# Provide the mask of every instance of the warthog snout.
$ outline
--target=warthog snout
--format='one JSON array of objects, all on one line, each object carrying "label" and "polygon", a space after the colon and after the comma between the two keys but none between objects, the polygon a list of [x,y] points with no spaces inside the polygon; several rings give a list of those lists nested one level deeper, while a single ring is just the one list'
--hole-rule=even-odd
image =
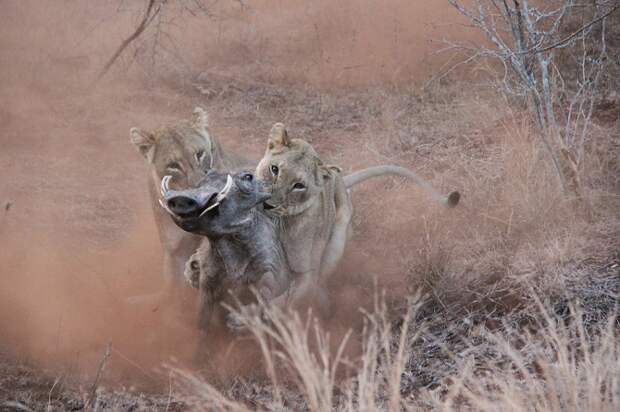
[{"label": "warthog snout", "polygon": [[217,177],[214,173],[210,173],[211,179],[200,187],[186,190],[170,190],[169,187],[170,176],[166,176],[162,179],[161,188],[161,194],[163,199],[160,199],[160,204],[170,213],[176,218],[199,218],[211,211],[215,212],[222,201],[226,198],[234,183],[231,175],[223,174]]},{"label": "warthog snout", "polygon": [[167,205],[170,210],[174,213],[178,215],[183,215],[192,214],[197,212],[205,205],[200,205],[196,200],[186,196],[179,195],[171,198],[167,200]]}]

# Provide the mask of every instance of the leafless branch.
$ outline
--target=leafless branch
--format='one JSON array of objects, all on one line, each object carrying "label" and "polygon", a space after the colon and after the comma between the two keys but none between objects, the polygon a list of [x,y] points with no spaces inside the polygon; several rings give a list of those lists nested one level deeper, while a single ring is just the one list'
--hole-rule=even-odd
[{"label": "leafless branch", "polygon": [[[523,101],[530,109],[537,126],[541,140],[556,170],[561,184],[565,191],[581,199],[581,191],[578,170],[586,143],[598,86],[606,62],[606,18],[620,8],[619,3],[594,0],[588,5],[580,4],[573,0],[550,0],[546,2],[532,2],[528,0],[471,0],[466,6],[460,0],[448,0],[452,5],[486,36],[490,46],[478,45],[468,55],[490,58],[500,61],[505,71],[501,82],[503,91],[514,96],[526,97]],[[566,20],[584,15],[589,8],[594,10],[593,18],[569,34],[562,37],[562,28]],[[563,60],[562,66],[555,63],[557,58],[569,59],[575,65],[570,65]],[[601,26],[600,37],[592,29],[597,23]],[[457,43],[448,43],[453,50],[459,48]],[[575,43],[576,38],[582,41],[579,55],[579,43]],[[565,78],[565,73],[569,73],[570,79]]]},{"label": "leafless branch", "polygon": [[550,45],[543,48],[535,48],[521,52],[522,53],[542,53],[565,45],[585,31],[596,24],[604,20],[617,10],[620,9],[620,3],[619,3],[605,14],[599,17],[584,25],[577,30],[566,37]]},{"label": "leafless branch", "polygon": [[101,79],[105,75],[128,46],[140,36],[146,29],[160,12],[162,7],[168,0],[148,0],[147,7],[139,24],[134,31],[128,38],[124,40],[114,54],[110,58],[97,76],[97,80]]},{"label": "leafless branch", "polygon": [[14,401],[8,401],[3,403],[0,405],[7,408],[11,408],[8,410],[15,410],[29,412],[34,412],[32,409],[20,402]]}]

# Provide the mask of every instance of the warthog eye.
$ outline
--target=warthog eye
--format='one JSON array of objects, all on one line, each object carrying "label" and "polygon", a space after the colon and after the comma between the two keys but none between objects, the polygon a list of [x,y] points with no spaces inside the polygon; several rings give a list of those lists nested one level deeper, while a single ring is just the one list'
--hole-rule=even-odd
[{"label": "warthog eye", "polygon": [[190,264],[190,268],[195,271],[199,270],[200,269],[199,264],[197,261],[192,261]]},{"label": "warthog eye", "polygon": [[298,182],[293,185],[293,190],[305,190],[306,188],[306,187],[303,183],[299,182]]},{"label": "warthog eye", "polygon": [[253,175],[250,173],[245,173],[242,177],[243,180],[250,181],[250,183],[253,179]]},{"label": "warthog eye", "polygon": [[270,169],[272,173],[274,176],[278,176],[279,170],[278,166],[274,165],[271,165]]}]

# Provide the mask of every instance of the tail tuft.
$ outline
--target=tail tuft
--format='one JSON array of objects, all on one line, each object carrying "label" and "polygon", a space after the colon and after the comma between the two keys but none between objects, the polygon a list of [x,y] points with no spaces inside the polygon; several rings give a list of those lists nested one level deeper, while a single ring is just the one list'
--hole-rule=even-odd
[{"label": "tail tuft", "polygon": [[446,201],[446,205],[451,208],[456,206],[459,202],[460,198],[460,194],[458,191],[454,191],[448,194]]}]

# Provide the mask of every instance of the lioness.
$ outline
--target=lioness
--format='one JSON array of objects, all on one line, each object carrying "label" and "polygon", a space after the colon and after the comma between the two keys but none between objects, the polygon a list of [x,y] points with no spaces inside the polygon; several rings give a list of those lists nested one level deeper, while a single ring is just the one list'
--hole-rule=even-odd
[{"label": "lioness", "polygon": [[201,182],[211,168],[229,171],[252,167],[252,163],[240,156],[224,151],[217,139],[210,134],[209,129],[208,114],[203,108],[195,107],[193,120],[181,120],[176,124],[151,131],[143,130],[135,127],[130,129],[130,140],[146,161],[150,174],[149,193],[163,251],[163,271],[165,282],[164,292],[169,292],[171,287],[183,284],[183,274],[186,261],[200,245],[201,237],[179,229],[160,206],[160,182],[165,175],[171,175],[170,186],[177,188],[193,187]]},{"label": "lioness", "polygon": [[[167,184],[169,177],[162,179],[163,205],[170,214],[174,222],[184,230],[207,237],[212,250],[204,257],[202,250],[196,252],[188,261],[191,282],[196,285],[194,277],[198,275],[198,286],[200,293],[199,325],[203,332],[207,330],[213,309],[217,308],[217,303],[226,300],[228,290],[235,292],[235,298],[248,300],[249,285],[255,287],[260,297],[267,303],[279,297],[289,288],[291,274],[273,221],[263,211],[263,202],[271,196],[264,192],[260,183],[251,172],[243,171],[233,175],[210,170],[203,184],[196,188],[179,191],[168,190]],[[229,326],[237,326],[230,324],[234,317],[229,317]]]},{"label": "lioness", "polygon": [[457,204],[460,196],[458,192],[452,192],[445,198],[413,172],[402,167],[387,165],[368,168],[343,177],[338,167],[324,164],[310,144],[303,140],[289,138],[287,131],[283,124],[277,122],[271,129],[266,153],[257,166],[256,173],[265,183],[272,196],[265,204],[265,210],[272,215],[280,229],[280,237],[291,268],[300,277],[293,293],[293,303],[303,298],[319,298],[322,309],[328,306],[327,296],[321,287],[321,281],[333,271],[342,256],[350,228],[352,209],[349,190],[352,186],[372,177],[392,174],[412,178],[435,198],[444,204],[451,207]]}]

